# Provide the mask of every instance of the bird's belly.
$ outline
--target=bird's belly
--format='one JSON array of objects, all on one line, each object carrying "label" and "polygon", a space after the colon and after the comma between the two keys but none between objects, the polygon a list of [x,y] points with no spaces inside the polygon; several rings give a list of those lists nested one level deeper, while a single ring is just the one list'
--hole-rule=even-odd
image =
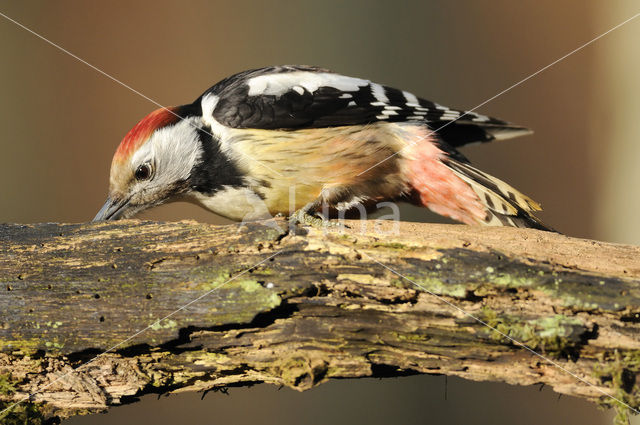
[{"label": "bird's belly", "polygon": [[296,210],[317,199],[321,191],[321,185],[316,185],[315,187],[303,186],[278,187],[270,189],[267,196],[248,187],[226,187],[212,194],[193,193],[193,198],[195,202],[210,211],[227,218],[238,221],[251,221],[271,218],[277,214],[289,215]]},{"label": "bird's belly", "polygon": [[381,199],[398,198],[406,188],[401,151],[406,145],[403,135],[406,131],[398,125],[377,124],[373,125],[288,131],[278,130],[244,130],[231,135],[223,146],[246,176],[247,185],[263,200],[264,205],[271,214],[287,214],[321,198],[332,207],[349,204],[355,199]]},{"label": "bird's belly", "polygon": [[286,185],[275,184],[270,188],[260,192],[264,199],[264,203],[272,215],[281,214],[288,215],[312,202],[314,202],[322,196],[325,183],[319,180],[315,182],[307,182],[303,184],[297,183]]}]

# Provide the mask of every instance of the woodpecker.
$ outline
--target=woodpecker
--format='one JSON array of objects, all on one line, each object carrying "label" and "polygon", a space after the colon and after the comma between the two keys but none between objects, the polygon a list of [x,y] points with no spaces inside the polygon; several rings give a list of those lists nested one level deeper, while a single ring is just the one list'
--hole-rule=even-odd
[{"label": "woodpecker", "polygon": [[528,129],[473,112],[452,109],[418,97],[414,94],[362,79],[338,74],[322,68],[306,66],[273,66],[241,72],[218,82],[190,104],[156,110],[137,123],[126,135],[118,147],[111,164],[109,196],[93,221],[127,218],[150,207],[177,200],[194,202],[215,213],[234,220],[249,220],[275,214],[305,216],[316,214],[324,204],[335,212],[348,210],[359,204],[370,205],[383,201],[407,201],[466,224],[499,225],[551,230],[531,213],[541,210],[540,205],[504,182],[472,166],[457,149],[469,143],[507,139],[531,133]]}]

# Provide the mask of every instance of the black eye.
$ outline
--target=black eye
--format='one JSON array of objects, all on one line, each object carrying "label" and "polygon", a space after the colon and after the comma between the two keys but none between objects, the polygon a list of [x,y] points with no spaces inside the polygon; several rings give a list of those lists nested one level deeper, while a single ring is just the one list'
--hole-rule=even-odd
[{"label": "black eye", "polygon": [[136,169],[135,174],[135,178],[140,181],[149,179],[151,177],[152,171],[151,165],[147,163],[141,165]]}]

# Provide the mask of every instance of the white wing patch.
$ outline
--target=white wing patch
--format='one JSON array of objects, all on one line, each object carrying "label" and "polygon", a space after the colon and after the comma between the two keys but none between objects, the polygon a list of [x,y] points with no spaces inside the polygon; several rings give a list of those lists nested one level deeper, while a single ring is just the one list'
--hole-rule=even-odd
[{"label": "white wing patch", "polygon": [[[371,83],[371,88],[373,96],[377,99],[378,102],[380,102],[384,105],[389,103],[389,100],[385,93],[385,90],[383,86],[379,84],[375,83]],[[373,102],[372,105],[374,104]]]},{"label": "white wing patch", "polygon": [[219,138],[221,148],[223,152],[228,153],[230,148],[228,142],[231,137],[232,129],[222,124],[216,120],[213,115],[213,112],[219,101],[219,97],[212,94],[208,94],[201,100],[201,105],[203,113],[201,120],[211,128],[211,132]]},{"label": "white wing patch", "polygon": [[223,145],[226,140],[226,136],[229,128],[223,125],[213,118],[213,113],[219,101],[219,97],[212,94],[208,94],[202,99],[201,103],[202,111],[203,111],[202,120],[211,127],[212,133],[219,136]]},{"label": "white wing patch", "polygon": [[316,91],[319,87],[332,87],[341,91],[358,91],[360,87],[369,85],[371,82],[367,80],[330,73],[319,73],[303,71],[296,71],[298,72],[276,73],[257,76],[252,78],[247,81],[250,96],[271,95],[279,96],[289,91],[294,87],[299,86],[312,93]]},{"label": "white wing patch", "polygon": [[[457,120],[464,116],[474,122],[482,123],[491,121],[490,117],[473,112],[469,111],[465,111],[461,112],[435,103],[435,108],[443,112],[442,116],[439,119],[443,121],[452,121]],[[514,131],[514,132],[504,136],[503,138],[510,138],[525,134],[529,132],[518,129]],[[417,107],[416,110],[422,110],[427,111],[427,109]],[[500,140],[502,138],[496,137],[496,140]],[[405,91],[405,98],[407,98],[407,95]]]},{"label": "white wing patch", "polygon": [[203,117],[209,117],[213,115],[213,112],[219,101],[219,97],[209,93],[205,96],[203,98],[201,102]]},{"label": "white wing patch", "polygon": [[420,106],[418,98],[413,94],[409,92],[403,90],[403,94],[405,98],[407,106]]}]

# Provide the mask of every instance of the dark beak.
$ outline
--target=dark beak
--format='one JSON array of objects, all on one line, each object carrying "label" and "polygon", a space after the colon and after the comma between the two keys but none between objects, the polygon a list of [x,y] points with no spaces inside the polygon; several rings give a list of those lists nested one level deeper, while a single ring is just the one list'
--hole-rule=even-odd
[{"label": "dark beak", "polygon": [[92,221],[94,222],[98,221],[102,221],[117,220],[122,217],[125,212],[127,211],[129,203],[129,199],[114,199],[109,196],[103,206],[97,214]]}]

